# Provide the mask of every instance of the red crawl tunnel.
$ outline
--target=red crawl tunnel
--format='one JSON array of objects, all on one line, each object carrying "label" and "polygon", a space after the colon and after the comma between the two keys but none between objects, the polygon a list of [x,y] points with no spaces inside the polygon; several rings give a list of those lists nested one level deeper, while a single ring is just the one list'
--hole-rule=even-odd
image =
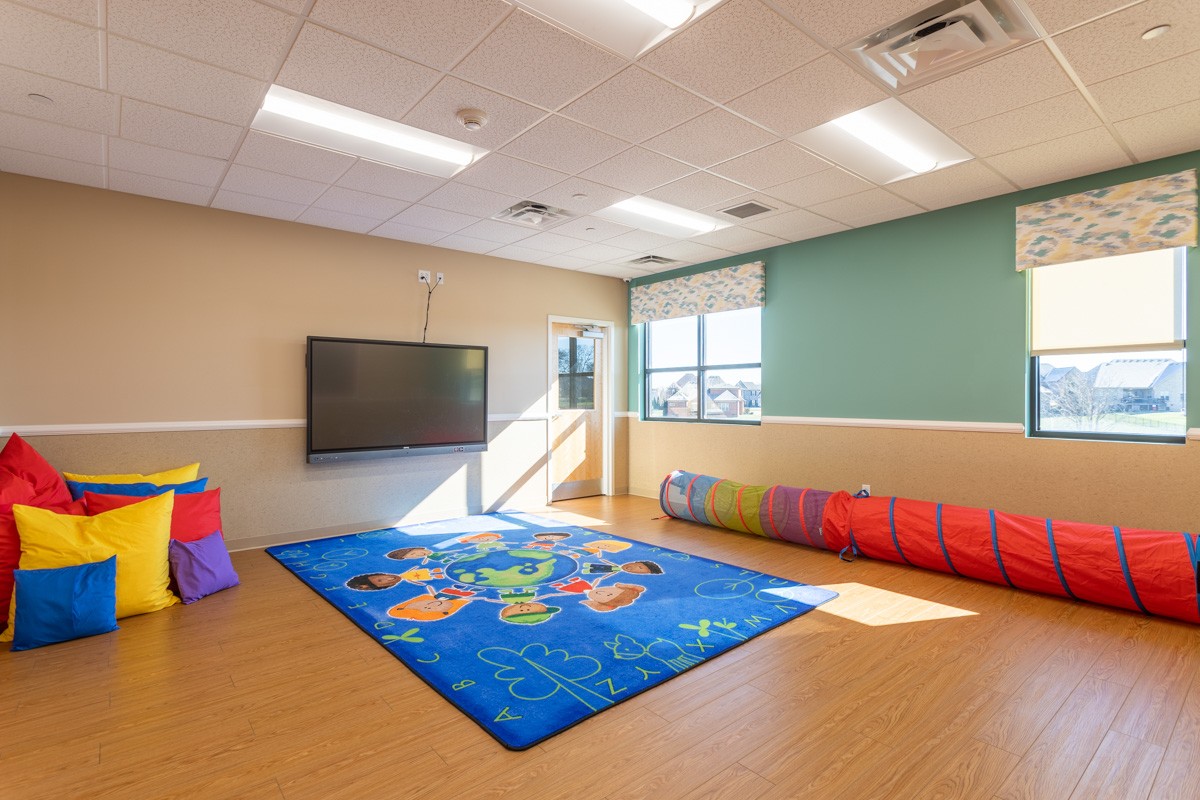
[{"label": "red crawl tunnel", "polygon": [[753,486],[677,470],[665,478],[660,489],[660,505],[670,516],[810,546],[974,578],[1025,590],[1200,623],[1200,537],[1189,533],[1126,528],[1044,519],[1002,512],[893,497],[855,497],[847,493],[779,486]]}]

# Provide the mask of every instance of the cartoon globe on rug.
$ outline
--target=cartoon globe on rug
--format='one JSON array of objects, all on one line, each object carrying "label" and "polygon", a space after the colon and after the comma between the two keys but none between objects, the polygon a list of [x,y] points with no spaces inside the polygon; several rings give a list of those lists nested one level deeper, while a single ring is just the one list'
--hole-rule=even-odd
[{"label": "cartoon globe on rug", "polygon": [[449,578],[459,583],[497,589],[525,587],[557,582],[565,579],[577,571],[578,565],[575,559],[551,552],[527,549],[490,550],[455,560],[445,571]]}]

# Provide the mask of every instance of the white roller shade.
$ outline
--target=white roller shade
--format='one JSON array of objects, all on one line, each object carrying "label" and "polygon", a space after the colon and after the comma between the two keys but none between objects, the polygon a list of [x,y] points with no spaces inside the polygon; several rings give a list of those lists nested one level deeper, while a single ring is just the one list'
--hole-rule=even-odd
[{"label": "white roller shade", "polygon": [[1184,344],[1184,249],[1177,248],[1042,267],[1031,271],[1030,345],[1032,356],[1056,353],[1178,348]]}]

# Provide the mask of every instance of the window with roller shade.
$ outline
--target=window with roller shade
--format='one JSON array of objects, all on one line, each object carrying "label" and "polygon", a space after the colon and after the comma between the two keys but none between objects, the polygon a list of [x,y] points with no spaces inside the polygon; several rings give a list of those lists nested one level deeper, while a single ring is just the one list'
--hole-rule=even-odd
[{"label": "window with roller shade", "polygon": [[1030,436],[1154,442],[1184,442],[1186,434],[1185,248],[1180,247],[1042,266],[1029,270],[1030,372]]}]

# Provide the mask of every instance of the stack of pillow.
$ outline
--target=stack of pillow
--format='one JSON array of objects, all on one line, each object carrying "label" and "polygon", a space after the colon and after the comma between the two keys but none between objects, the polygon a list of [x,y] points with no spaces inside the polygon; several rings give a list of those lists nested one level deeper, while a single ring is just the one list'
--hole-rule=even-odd
[{"label": "stack of pillow", "polygon": [[238,583],[221,532],[220,489],[206,490],[207,479],[198,478],[199,463],[151,475],[84,475],[65,473],[66,481],[26,442],[13,433],[0,456],[0,641],[13,641],[13,651],[116,630],[116,619],[159,610],[179,602],[190,603]]}]

